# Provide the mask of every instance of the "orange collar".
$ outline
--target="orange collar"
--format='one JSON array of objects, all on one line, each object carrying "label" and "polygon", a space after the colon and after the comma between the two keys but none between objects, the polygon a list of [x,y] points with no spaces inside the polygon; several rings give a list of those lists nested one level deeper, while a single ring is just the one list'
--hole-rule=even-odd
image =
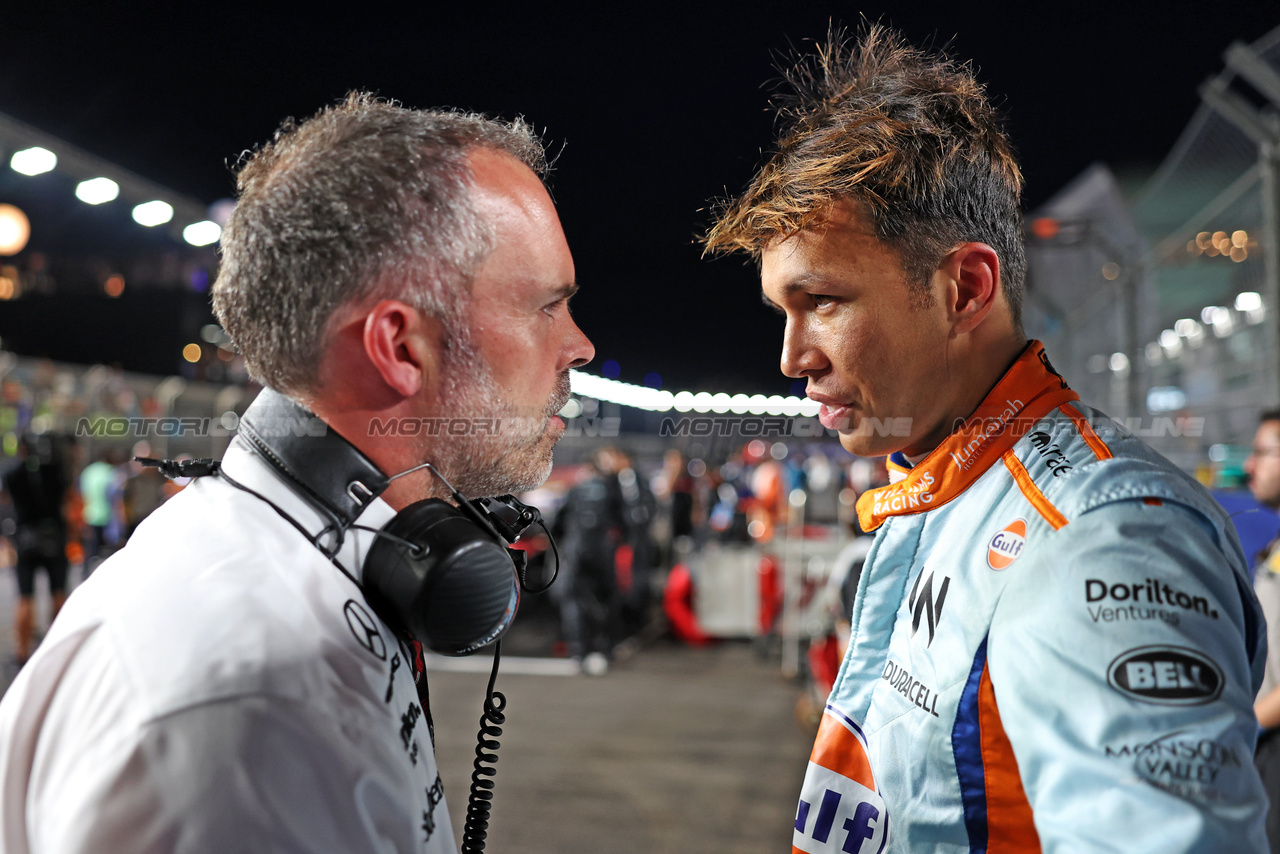
[{"label": "orange collar", "polygon": [[945,504],[959,496],[1044,416],[1066,402],[1080,399],[1050,365],[1041,342],[1032,340],[1022,354],[973,413],[948,437],[896,483],[865,492],[856,502],[859,521],[864,531],[874,531],[890,516],[920,513]]}]

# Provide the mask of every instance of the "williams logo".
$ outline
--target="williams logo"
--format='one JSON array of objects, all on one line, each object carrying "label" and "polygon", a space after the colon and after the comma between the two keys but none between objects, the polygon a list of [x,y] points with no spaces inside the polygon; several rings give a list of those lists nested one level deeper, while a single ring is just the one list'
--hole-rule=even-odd
[{"label": "williams logo", "polygon": [[1162,705],[1199,705],[1208,703],[1218,698],[1223,691],[1224,677],[1217,665],[1195,650],[1183,647],[1167,646],[1146,646],[1127,651],[1113,661],[1108,670],[1108,682],[1115,690],[1134,699]]},{"label": "williams logo", "polygon": [[934,599],[934,575],[931,571],[921,587],[921,581],[924,576],[924,570],[922,569],[913,586],[909,599],[908,606],[913,615],[911,633],[913,637],[920,628],[922,615],[927,618],[928,639],[926,646],[931,645],[935,632],[935,628],[940,620],[950,581],[949,577],[943,576]]},{"label": "williams logo", "polygon": [[988,565],[995,570],[1001,570],[1006,568],[1019,557],[1025,545],[1026,529],[1026,521],[1020,518],[1015,520],[994,536],[989,543],[987,555]]}]

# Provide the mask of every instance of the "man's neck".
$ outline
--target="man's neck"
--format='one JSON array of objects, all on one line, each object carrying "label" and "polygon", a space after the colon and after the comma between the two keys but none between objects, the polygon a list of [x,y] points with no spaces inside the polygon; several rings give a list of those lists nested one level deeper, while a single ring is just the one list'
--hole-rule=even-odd
[{"label": "man's neck", "polygon": [[1026,349],[1029,341],[1020,333],[1015,336],[1007,336],[983,345],[970,345],[968,355],[946,365],[947,376],[941,381],[955,389],[950,396],[950,404],[934,424],[930,432],[903,450],[904,456],[913,466],[930,453],[966,419],[974,412]]}]

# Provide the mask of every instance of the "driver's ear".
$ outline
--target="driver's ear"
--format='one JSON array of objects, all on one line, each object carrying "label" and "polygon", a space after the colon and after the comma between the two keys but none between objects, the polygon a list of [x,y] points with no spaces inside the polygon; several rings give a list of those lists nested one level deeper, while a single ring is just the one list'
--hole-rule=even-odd
[{"label": "driver's ear", "polygon": [[961,334],[971,332],[985,320],[1000,295],[1000,262],[997,252],[986,243],[970,242],[956,247],[944,259],[937,272],[945,281],[944,297],[953,332]]}]

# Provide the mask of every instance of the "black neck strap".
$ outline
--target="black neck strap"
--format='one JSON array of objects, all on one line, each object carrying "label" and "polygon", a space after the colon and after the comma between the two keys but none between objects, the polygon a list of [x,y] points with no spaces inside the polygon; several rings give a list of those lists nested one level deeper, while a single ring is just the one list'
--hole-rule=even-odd
[{"label": "black neck strap", "polygon": [[351,526],[369,504],[387,488],[390,479],[358,449],[311,412],[284,395],[270,388],[264,388],[243,415],[239,424],[239,434],[250,446],[311,500],[335,518],[343,530]]}]

